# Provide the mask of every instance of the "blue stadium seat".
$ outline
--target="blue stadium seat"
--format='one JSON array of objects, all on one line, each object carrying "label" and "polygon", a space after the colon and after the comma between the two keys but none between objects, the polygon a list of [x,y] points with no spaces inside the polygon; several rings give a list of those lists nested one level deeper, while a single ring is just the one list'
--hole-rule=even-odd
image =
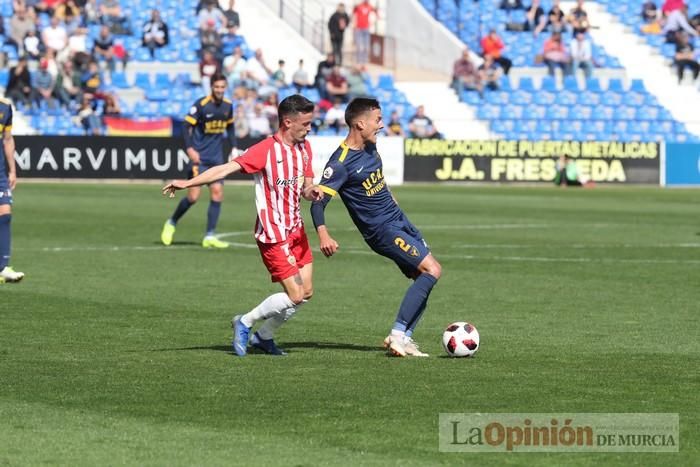
[{"label": "blue stadium seat", "polygon": [[617,78],[611,78],[608,83],[608,91],[614,91],[621,94],[625,93],[625,91],[622,80]]},{"label": "blue stadium seat", "polygon": [[137,72],[135,76],[134,85],[146,91],[153,88],[150,78],[149,74],[145,72]]},{"label": "blue stadium seat", "polygon": [[574,92],[578,92],[579,91],[579,87],[578,82],[575,76],[570,75],[564,77],[563,84],[564,89],[570,91]]},{"label": "blue stadium seat", "polygon": [[554,78],[550,76],[545,76],[542,80],[541,84],[540,89],[541,90],[552,92],[557,92],[558,90],[557,89],[556,82]]},{"label": "blue stadium seat", "polygon": [[156,89],[164,89],[166,90],[171,88],[171,82],[170,78],[167,73],[156,73],[155,78],[154,84]]},{"label": "blue stadium seat", "polygon": [[647,91],[642,80],[638,79],[633,79],[630,83],[630,87],[629,91],[645,94],[647,93]]},{"label": "blue stadium seat", "polygon": [[112,86],[122,89],[126,89],[131,87],[127,80],[125,73],[121,71],[114,71],[111,76]]},{"label": "blue stadium seat", "polygon": [[592,77],[587,79],[586,80],[586,89],[590,92],[598,93],[602,92],[602,90],[599,79],[598,78]]},{"label": "blue stadium seat", "polygon": [[551,92],[545,91],[540,91],[535,93],[533,99],[533,103],[540,105],[550,105],[554,103],[556,99],[556,94]]},{"label": "blue stadium seat", "polygon": [[1,69],[0,70],[0,86],[4,88],[7,86],[9,79],[9,69],[5,68]]},{"label": "blue stadium seat", "polygon": [[395,86],[394,87],[394,83],[393,74],[386,73],[379,75],[377,83],[377,87],[381,89],[388,90],[393,90]]},{"label": "blue stadium seat", "polygon": [[521,90],[525,91],[534,92],[536,91],[532,78],[525,76],[521,76],[519,81],[518,88]]}]

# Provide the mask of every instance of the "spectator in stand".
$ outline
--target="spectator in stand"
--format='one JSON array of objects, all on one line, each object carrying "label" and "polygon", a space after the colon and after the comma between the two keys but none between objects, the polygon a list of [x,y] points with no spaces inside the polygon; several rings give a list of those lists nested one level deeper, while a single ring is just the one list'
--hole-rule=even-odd
[{"label": "spectator in stand", "polygon": [[346,78],[342,75],[340,67],[336,65],[331,73],[328,77],[326,84],[326,91],[329,99],[334,101],[337,97],[343,102],[347,102],[347,99],[349,88]]},{"label": "spectator in stand", "polygon": [[299,94],[303,89],[308,89],[313,87],[308,72],[304,68],[304,63],[303,59],[299,59],[299,66],[292,76],[292,83],[295,87]]},{"label": "spectator in stand", "polygon": [[233,33],[237,33],[238,28],[240,28],[240,18],[239,13],[235,11],[234,6],[235,8],[235,0],[229,0],[229,5],[228,9],[223,11],[226,21],[225,25],[226,29],[234,29]]},{"label": "spectator in stand", "polygon": [[454,63],[453,68],[452,87],[459,96],[463,90],[474,90],[478,91],[480,95],[483,94],[483,85],[477,67],[472,59],[469,49],[465,45],[461,58]]},{"label": "spectator in stand", "polygon": [[67,0],[67,1],[60,3],[56,8],[54,12],[54,16],[58,17],[61,21],[65,22],[67,16],[74,17],[79,16],[80,10],[76,5],[74,0]]},{"label": "spectator in stand", "polygon": [[48,71],[48,62],[44,59],[42,59],[39,64],[39,69],[35,72],[33,87],[36,92],[34,94],[37,103],[41,108],[41,101],[45,102],[46,106],[51,109],[54,109],[58,107],[57,102],[54,98],[55,81],[51,74]]},{"label": "spectator in stand", "polygon": [[373,12],[378,17],[378,11],[370,4],[368,0],[363,0],[362,2],[356,5],[353,11],[353,15],[355,19],[355,36],[356,58],[356,63],[361,64],[367,64],[369,60],[370,32],[370,16]]},{"label": "spectator in stand", "polygon": [[577,0],[576,6],[571,10],[567,19],[572,28],[572,32],[574,36],[580,32],[587,33],[590,27],[587,13],[584,8],[584,0]]},{"label": "spectator in stand", "polygon": [[348,76],[346,78],[348,85],[348,100],[351,100],[357,97],[366,97],[369,95],[367,85],[369,78],[368,74],[366,73],[364,65],[353,65],[350,69]]},{"label": "spectator in stand", "polygon": [[56,81],[55,91],[54,94],[64,106],[69,108],[81,101],[81,90],[80,75],[74,70],[73,61],[64,61]]},{"label": "spectator in stand", "polygon": [[279,127],[278,108],[279,104],[278,95],[277,93],[271,93],[266,98],[263,103],[263,113],[269,121],[273,134]]},{"label": "spectator in stand", "polygon": [[213,28],[217,31],[222,30],[227,23],[227,19],[221,10],[213,3],[206,3],[204,8],[198,13],[198,19],[199,29],[202,30],[213,24]]},{"label": "spectator in stand", "polygon": [[532,31],[534,36],[538,36],[547,25],[547,18],[542,7],[540,5],[540,0],[532,0],[531,5],[526,10],[526,18],[523,29],[526,31]]},{"label": "spectator in stand", "polygon": [[550,38],[545,41],[543,49],[542,58],[548,69],[549,76],[554,76],[556,66],[557,67],[561,68],[563,76],[570,74],[570,58],[566,48],[562,41],[560,32],[553,32]]},{"label": "spectator in stand", "polygon": [[30,74],[27,65],[27,59],[23,56],[19,58],[15,67],[11,68],[9,79],[5,92],[6,96],[10,98],[16,105],[20,101],[26,106],[30,106],[34,96],[34,93],[32,89]]},{"label": "spectator in stand", "polygon": [[11,41],[17,46],[18,52],[21,56],[25,53],[24,44],[24,39],[27,35],[29,31],[34,31],[36,34],[36,27],[34,22],[28,14],[26,8],[15,10],[15,12],[10,20],[10,24],[9,28]]},{"label": "spectator in stand", "polygon": [[271,82],[275,87],[280,88],[286,87],[286,75],[284,69],[285,61],[281,59],[278,62],[278,69],[272,73],[270,78]]},{"label": "spectator in stand", "polygon": [[345,6],[343,3],[339,3],[335,11],[328,20],[328,27],[332,48],[332,52],[335,58],[336,63],[342,65],[343,55],[343,50],[344,34],[351,20],[345,10]]},{"label": "spectator in stand", "polygon": [[268,118],[263,114],[263,103],[257,102],[254,107],[252,114],[248,116],[248,122],[250,130],[250,136],[255,137],[264,137],[272,134],[272,129]]},{"label": "spectator in stand", "polygon": [[262,49],[256,49],[254,57],[248,58],[246,65],[246,76],[245,87],[256,90],[257,94],[264,98],[269,94],[278,90],[275,87],[270,85],[270,77],[272,72],[265,62]]},{"label": "spectator in stand", "polygon": [[324,118],[324,122],[327,127],[333,129],[337,135],[348,128],[345,119],[345,107],[341,98],[335,98],[333,102],[333,106],[329,109],[327,111]]},{"label": "spectator in stand", "polygon": [[699,12],[691,18],[690,23],[691,25],[700,36],[700,12]]},{"label": "spectator in stand", "polygon": [[548,19],[547,26],[552,33],[557,32],[564,32],[565,28],[565,16],[560,6],[559,0],[554,0],[553,5],[548,14]]},{"label": "spectator in stand", "polygon": [[87,35],[88,31],[83,22],[82,17],[78,8],[74,6],[74,8],[65,10],[65,17],[63,21],[64,26],[69,37],[79,31],[84,31]]},{"label": "spectator in stand", "polygon": [[642,18],[645,23],[655,23],[658,19],[658,10],[656,5],[653,0],[647,0],[642,6],[642,10],[641,14]]},{"label": "spectator in stand", "polygon": [[583,32],[577,32],[575,38],[571,41],[570,48],[570,52],[572,64],[572,72],[576,72],[579,68],[584,70],[585,79],[591,77],[594,65],[594,59],[592,53],[592,46],[590,41]]},{"label": "spectator in stand", "polygon": [[103,79],[99,68],[99,64],[95,61],[91,60],[86,71],[81,75],[81,89],[84,95],[87,95],[89,100],[96,98],[100,99],[104,97],[101,89],[103,84]]},{"label": "spectator in stand", "polygon": [[25,36],[22,44],[22,48],[28,58],[34,60],[38,60],[41,54],[41,42],[39,38],[38,38],[34,29],[30,29]]},{"label": "spectator in stand", "polygon": [[85,23],[89,25],[92,24],[98,24],[100,21],[100,12],[99,7],[96,0],[88,0],[85,5],[83,9],[83,18]]},{"label": "spectator in stand", "polygon": [[326,84],[327,80],[336,64],[335,57],[333,53],[328,53],[326,59],[318,63],[317,72],[315,78],[315,84],[320,93],[322,97],[327,98],[326,88]]},{"label": "spectator in stand", "polygon": [[100,28],[100,32],[98,36],[94,41],[92,52],[92,58],[97,62],[103,61],[105,62],[110,73],[114,72],[115,68],[115,62],[114,41],[109,27],[105,25]]},{"label": "spectator in stand", "polygon": [[106,94],[104,100],[104,105],[103,116],[113,117],[117,117],[121,116],[121,109],[118,100],[114,95],[110,94]]},{"label": "spectator in stand", "polygon": [[102,134],[102,125],[100,119],[95,112],[93,105],[93,98],[91,94],[83,94],[82,101],[77,113],[76,118],[77,124],[83,127],[86,135],[98,135]]},{"label": "spectator in stand", "polygon": [[128,24],[128,19],[123,16],[119,0],[102,0],[100,4],[100,17],[101,23],[109,27],[110,31],[116,34],[130,34],[130,28]]},{"label": "spectator in stand", "polygon": [[391,114],[390,119],[386,127],[386,134],[389,136],[396,136],[405,137],[405,133],[403,129],[398,111],[394,110]]},{"label": "spectator in stand", "polygon": [[237,138],[244,138],[250,134],[250,126],[249,126],[244,107],[239,105],[236,109],[234,121],[234,128],[235,134]]},{"label": "spectator in stand", "polygon": [[47,49],[45,53],[43,58],[47,61],[47,69],[50,74],[56,79],[58,75],[59,71],[58,62],[56,58],[56,52],[52,49]]},{"label": "spectator in stand", "polygon": [[50,25],[43,29],[42,34],[42,41],[45,47],[52,49],[57,52],[59,52],[67,46],[68,38],[66,29],[61,24],[59,19],[53,16],[50,21]]},{"label": "spectator in stand", "polygon": [[241,47],[236,47],[231,55],[226,57],[223,62],[223,74],[226,76],[229,87],[234,88],[238,87],[241,83],[246,69],[246,62]]},{"label": "spectator in stand", "polygon": [[679,84],[682,82],[685,68],[691,69],[693,76],[693,80],[697,79],[700,72],[700,66],[694,55],[694,47],[690,42],[687,34],[683,31],[679,31],[677,35],[676,52],[674,58],[674,64],[676,67]]},{"label": "spectator in stand", "polygon": [[200,53],[209,52],[219,59],[219,55],[221,48],[221,38],[216,26],[216,21],[213,19],[208,19],[204,27],[199,30],[199,37],[201,46]]},{"label": "spectator in stand", "polygon": [[499,8],[507,11],[520,9],[524,9],[524,7],[521,1],[522,0],[501,0],[499,7]]},{"label": "spectator in stand", "polygon": [[232,54],[235,48],[241,45],[243,41],[241,36],[237,34],[237,27],[228,27],[221,35],[221,47],[220,52],[222,56],[227,56]]},{"label": "spectator in stand", "polygon": [[316,104],[312,115],[312,119],[311,124],[313,134],[317,134],[325,128],[325,124],[320,107]]},{"label": "spectator in stand", "polygon": [[149,49],[152,59],[155,55],[155,50],[168,45],[169,41],[169,36],[168,25],[161,19],[159,11],[156,9],[151,10],[151,19],[145,23],[142,29],[142,45]]},{"label": "spectator in stand", "polygon": [[199,65],[200,75],[202,86],[204,87],[205,95],[209,95],[211,88],[211,84],[210,80],[213,75],[221,73],[221,67],[219,62],[211,51],[205,50],[202,55],[202,58]]},{"label": "spectator in stand", "polygon": [[507,75],[512,65],[512,61],[502,55],[502,52],[505,47],[501,39],[498,35],[495,29],[491,29],[488,35],[481,40],[482,53],[484,57],[489,56],[502,67],[505,74]]},{"label": "spectator in stand", "polygon": [[41,1],[26,2],[27,6],[32,6],[36,13],[44,13],[48,15],[48,16],[52,16],[57,6],[65,0],[39,0]]},{"label": "spectator in stand", "polygon": [[424,105],[421,105],[416,108],[416,112],[409,121],[409,134],[411,138],[416,138],[420,139],[427,138],[441,138],[441,136],[435,127],[432,120],[425,115]]},{"label": "spectator in stand", "polygon": [[682,0],[666,0],[662,7],[662,11],[666,16],[666,21],[661,32],[666,36],[668,43],[677,43],[677,37],[676,32],[683,30],[692,36],[698,36],[699,34],[689,23],[687,19],[687,9]]},{"label": "spectator in stand", "polygon": [[491,55],[486,55],[484,63],[478,68],[480,76],[480,80],[485,86],[487,88],[491,90],[498,90],[499,86],[499,81],[501,74],[501,70],[498,64],[496,63]]}]

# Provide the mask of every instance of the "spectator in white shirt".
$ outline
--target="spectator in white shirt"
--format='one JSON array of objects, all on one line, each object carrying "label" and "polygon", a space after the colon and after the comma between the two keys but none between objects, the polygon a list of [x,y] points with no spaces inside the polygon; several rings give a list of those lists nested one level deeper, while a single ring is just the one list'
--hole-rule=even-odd
[{"label": "spectator in white shirt", "polygon": [[207,25],[212,19],[215,23],[215,30],[222,31],[227,23],[227,19],[221,10],[212,3],[207,3],[205,8],[201,9],[198,15],[198,22],[200,30],[204,30]]},{"label": "spectator in white shirt", "polygon": [[64,49],[68,42],[68,38],[66,30],[60,23],[60,20],[55,16],[50,19],[50,25],[42,31],[42,41],[46,47],[58,52]]},{"label": "spectator in white shirt", "polygon": [[592,48],[590,40],[586,38],[585,32],[578,32],[570,45],[570,55],[572,60],[573,72],[580,68],[583,69],[585,77],[587,78],[591,77],[594,64],[592,53]]},{"label": "spectator in white shirt", "polygon": [[263,114],[263,104],[259,102],[255,104],[253,113],[248,118],[249,129],[251,137],[269,136],[273,132],[268,118]]}]

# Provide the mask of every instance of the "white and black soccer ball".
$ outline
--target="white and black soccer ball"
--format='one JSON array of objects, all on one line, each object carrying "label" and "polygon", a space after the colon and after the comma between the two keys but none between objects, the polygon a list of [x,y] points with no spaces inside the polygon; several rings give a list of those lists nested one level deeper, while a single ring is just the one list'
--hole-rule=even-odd
[{"label": "white and black soccer ball", "polygon": [[445,330],[443,334],[443,346],[447,354],[452,357],[470,357],[474,355],[479,348],[479,344],[480,340],[479,333],[474,325],[466,322],[456,322],[449,325]]}]

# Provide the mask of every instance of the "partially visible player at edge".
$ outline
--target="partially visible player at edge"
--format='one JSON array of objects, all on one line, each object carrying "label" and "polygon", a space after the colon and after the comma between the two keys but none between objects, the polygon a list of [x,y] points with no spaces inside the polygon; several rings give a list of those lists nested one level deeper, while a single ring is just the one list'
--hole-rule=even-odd
[{"label": "partially visible player at edge", "polygon": [[[196,177],[200,173],[223,162],[223,134],[226,133],[231,146],[235,148],[235,138],[232,102],[223,96],[228,83],[222,74],[214,74],[211,79],[211,94],[196,101],[186,116],[183,130],[187,154],[190,159],[188,178]],[[230,245],[214,236],[220,214],[223,197],[223,178],[209,182],[210,202],[207,213],[207,224],[202,246],[206,248],[225,248]],[[161,233],[161,240],[164,245],[171,245],[178,221],[198,200],[201,190],[198,185],[189,189],[187,195],[181,199],[173,214],[165,223]]]},{"label": "partially visible player at edge", "polygon": [[[284,99],[278,106],[279,129],[274,135],[254,145],[236,159],[214,167],[191,179],[174,181],[163,188],[163,194],[173,197],[175,191],[205,184],[239,171],[254,174],[257,215],[255,227],[255,237],[264,263],[271,275],[272,281],[281,283],[284,292],[271,295],[247,314],[235,316],[232,321],[233,331],[233,350],[239,356],[246,356],[248,344],[274,355],[285,355],[283,351],[277,347],[273,339],[276,330],[294,314],[298,308],[312,297],[312,254],[304,228],[300,205],[300,197],[310,200],[320,200],[323,194],[313,182],[312,159],[311,148],[306,138],[311,129],[314,104],[303,96],[294,95]],[[262,320],[266,321],[251,338],[250,332],[255,323]]]},{"label": "partially visible player at edge", "polygon": [[429,355],[420,351],[412,337],[415,328],[426,306],[430,294],[441,275],[441,266],[432,255],[419,230],[408,220],[388,188],[384,177],[382,160],[376,149],[377,134],[383,128],[381,108],[377,100],[366,98],[355,98],[346,108],[345,119],[350,131],[347,138],[333,154],[326,165],[319,187],[325,193],[324,198],[312,204],[311,213],[319,238],[321,250],[328,258],[338,251],[339,245],[331,236],[325,223],[324,211],[327,204],[337,193],[341,197],[352,219],[366,242],[373,251],[394,261],[403,273],[415,281],[407,290],[390,333],[384,341],[384,345],[393,355],[425,357]]},{"label": "partially visible player at edge", "polygon": [[15,150],[15,142],[11,133],[13,114],[10,101],[0,97],[0,133],[2,137],[2,145],[0,145],[0,268],[0,284],[5,283],[18,282],[23,279],[24,273],[15,271],[9,266],[11,243],[11,214],[12,192],[15,188],[17,179],[14,156]]}]

